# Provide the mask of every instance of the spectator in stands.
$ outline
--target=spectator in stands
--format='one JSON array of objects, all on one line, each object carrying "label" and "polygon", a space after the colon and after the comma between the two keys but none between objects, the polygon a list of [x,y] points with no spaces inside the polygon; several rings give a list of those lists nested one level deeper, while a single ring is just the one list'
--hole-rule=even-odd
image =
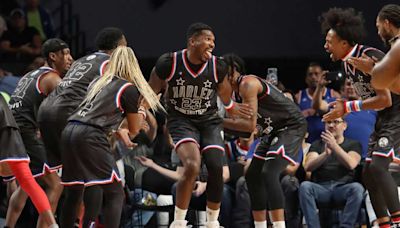
[{"label": "spectator in stands", "polygon": [[[313,62],[308,65],[305,81],[308,87],[302,90],[297,93],[295,97],[298,104],[303,114],[307,118],[309,136],[307,142],[311,143],[316,140],[320,138],[320,133],[324,130],[324,126],[321,120],[321,114],[312,107],[312,103],[314,92],[316,91],[319,79],[320,79],[324,72],[320,64]],[[340,96],[337,92],[329,88],[322,88],[323,99],[325,100],[329,99],[333,97],[339,98]]]},{"label": "spectator in stands", "polygon": [[[362,110],[358,112],[352,112],[345,116],[345,119],[347,123],[347,128],[344,133],[344,137],[355,140],[361,143],[362,149],[362,157],[363,161],[366,157],[368,152],[368,144],[370,136],[374,129],[377,114],[376,111],[370,110]],[[312,107],[320,113],[327,113],[329,108],[328,104],[337,98],[332,98],[324,100],[322,94],[323,89],[328,83],[325,79],[324,74],[320,79],[318,83],[317,88],[314,94],[312,103]],[[344,100],[355,100],[359,99],[354,87],[350,80],[346,79],[343,83],[340,91],[341,95]]]},{"label": "spectator in stands", "polygon": [[9,95],[11,95],[14,91],[20,78],[18,77],[12,76],[12,73],[0,68],[0,92],[4,92],[8,94]]},{"label": "spectator in stands", "polygon": [[40,5],[40,0],[26,0],[26,4],[24,8],[24,12],[26,13],[26,18],[28,26],[30,26],[36,28],[40,34],[42,40],[45,40],[50,38],[54,38],[54,32],[53,25],[51,17],[47,11],[42,7]]},{"label": "spectator in stands", "polygon": [[312,172],[311,177],[311,181],[305,181],[301,184],[299,189],[300,205],[306,220],[308,228],[320,227],[318,212],[317,203],[334,204],[345,202],[340,227],[354,227],[364,195],[364,189],[362,185],[354,180],[355,169],[358,165],[361,159],[361,146],[359,142],[344,137],[343,133],[347,127],[347,123],[341,117],[325,123],[325,130],[321,135],[321,140],[317,140],[312,144],[306,158],[304,170]]},{"label": "spectator in stands", "polygon": [[41,52],[42,40],[38,31],[34,28],[26,25],[25,13],[20,9],[18,8],[13,10],[10,14],[10,26],[0,39],[0,51],[4,52],[3,60],[8,61],[14,61],[18,60],[30,63],[35,57],[40,56]]}]

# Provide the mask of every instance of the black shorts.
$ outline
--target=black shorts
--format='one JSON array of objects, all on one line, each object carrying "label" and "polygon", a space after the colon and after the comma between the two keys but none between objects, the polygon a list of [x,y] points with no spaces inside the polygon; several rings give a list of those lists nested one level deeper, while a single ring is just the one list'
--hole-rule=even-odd
[{"label": "black shorts", "polygon": [[[43,141],[42,140],[38,131],[31,130],[27,131],[21,132],[21,136],[30,160],[29,166],[31,171],[34,178],[40,177],[48,173],[55,172],[51,170],[47,162],[47,157]],[[7,182],[15,179],[15,177],[11,177],[3,179]]]},{"label": "black shorts", "polygon": [[63,120],[52,120],[44,121],[39,123],[42,139],[44,143],[46,150],[48,163],[51,170],[56,170],[62,167],[61,156],[61,136],[62,132],[65,127],[67,122],[67,117]]},{"label": "black shorts", "polygon": [[172,115],[168,117],[167,126],[172,138],[176,148],[183,143],[188,142],[193,142],[197,144],[201,152],[210,148],[218,149],[224,151],[223,134],[222,119],[217,115],[198,117],[200,118],[193,119],[181,116]]},{"label": "black shorts", "polygon": [[121,181],[115,159],[106,135],[101,129],[91,126],[73,122],[69,122],[62,133],[61,141],[63,149],[62,152],[63,170],[62,175],[62,184],[67,186],[72,185],[83,185],[87,186],[112,183],[116,180]]},{"label": "black shorts", "polygon": [[24,160],[29,161],[29,158],[26,152],[26,150],[21,136],[17,128],[9,127],[4,127],[0,129],[0,162],[7,161],[20,161]]},{"label": "black shorts", "polygon": [[399,113],[391,115],[380,116],[378,112],[378,117],[375,126],[375,131],[371,135],[369,142],[368,155],[365,161],[369,162],[372,160],[372,156],[376,156],[385,157],[389,158],[398,163],[400,163],[400,152],[399,154],[400,146],[400,117]]},{"label": "black shorts", "polygon": [[256,150],[254,154],[254,158],[268,160],[270,157],[281,156],[288,161],[293,164],[297,164],[301,162],[298,153],[307,130],[306,125],[300,125],[297,127],[293,127],[286,129],[278,130],[269,135],[266,135],[261,138],[261,141]]}]

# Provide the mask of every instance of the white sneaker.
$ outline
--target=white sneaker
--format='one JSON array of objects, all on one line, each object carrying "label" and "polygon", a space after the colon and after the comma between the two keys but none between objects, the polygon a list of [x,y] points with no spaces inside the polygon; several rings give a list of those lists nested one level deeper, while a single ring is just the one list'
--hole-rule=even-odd
[{"label": "white sneaker", "polygon": [[172,222],[170,226],[170,228],[186,228],[190,226],[187,226],[187,222],[189,221],[183,220],[176,220]]},{"label": "white sneaker", "polygon": [[214,221],[210,222],[207,222],[206,224],[206,228],[221,228],[221,227],[224,228],[221,226],[220,226],[219,221]]}]

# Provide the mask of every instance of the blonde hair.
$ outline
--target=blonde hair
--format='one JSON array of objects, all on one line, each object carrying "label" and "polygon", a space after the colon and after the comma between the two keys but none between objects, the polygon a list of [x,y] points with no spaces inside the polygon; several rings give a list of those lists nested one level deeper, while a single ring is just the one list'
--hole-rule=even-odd
[{"label": "blonde hair", "polygon": [[89,91],[83,103],[90,101],[115,77],[126,80],[132,83],[136,86],[140,93],[142,97],[146,100],[150,107],[153,111],[161,109],[161,110],[165,111],[159,100],[157,96],[147,82],[144,77],[142,73],[136,57],[133,51],[130,47],[122,46],[118,46],[112,53],[106,70],[103,76],[98,80],[95,83]]}]

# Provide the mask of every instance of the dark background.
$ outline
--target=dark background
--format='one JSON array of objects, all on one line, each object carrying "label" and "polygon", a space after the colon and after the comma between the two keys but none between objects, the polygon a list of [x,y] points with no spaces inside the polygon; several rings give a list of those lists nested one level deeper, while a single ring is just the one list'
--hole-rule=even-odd
[{"label": "dark background", "polygon": [[[280,80],[289,88],[295,91],[304,86],[304,78],[306,67],[309,61],[317,61],[323,64],[328,70],[333,70],[341,65],[331,63],[328,56],[323,48],[324,40],[318,19],[319,15],[331,7],[352,7],[363,13],[368,34],[364,44],[385,50],[377,34],[375,24],[376,16],[383,5],[390,3],[399,3],[399,1],[371,0],[244,0],[205,0],[199,1],[183,0],[70,0],[72,14],[79,20],[79,30],[84,33],[85,46],[74,57],[76,58],[94,48],[94,37],[99,30],[106,26],[116,26],[124,30],[128,43],[135,51],[142,67],[143,72],[148,75],[158,56],[165,52],[173,51],[184,48],[186,44],[185,35],[187,27],[194,22],[203,22],[213,27],[216,37],[216,48],[213,54],[220,55],[229,52],[234,52],[245,58],[248,72],[265,77],[268,67],[277,67]],[[57,8],[61,1],[47,0],[42,0],[42,4],[51,10]],[[58,17],[56,13],[55,25]]]}]

